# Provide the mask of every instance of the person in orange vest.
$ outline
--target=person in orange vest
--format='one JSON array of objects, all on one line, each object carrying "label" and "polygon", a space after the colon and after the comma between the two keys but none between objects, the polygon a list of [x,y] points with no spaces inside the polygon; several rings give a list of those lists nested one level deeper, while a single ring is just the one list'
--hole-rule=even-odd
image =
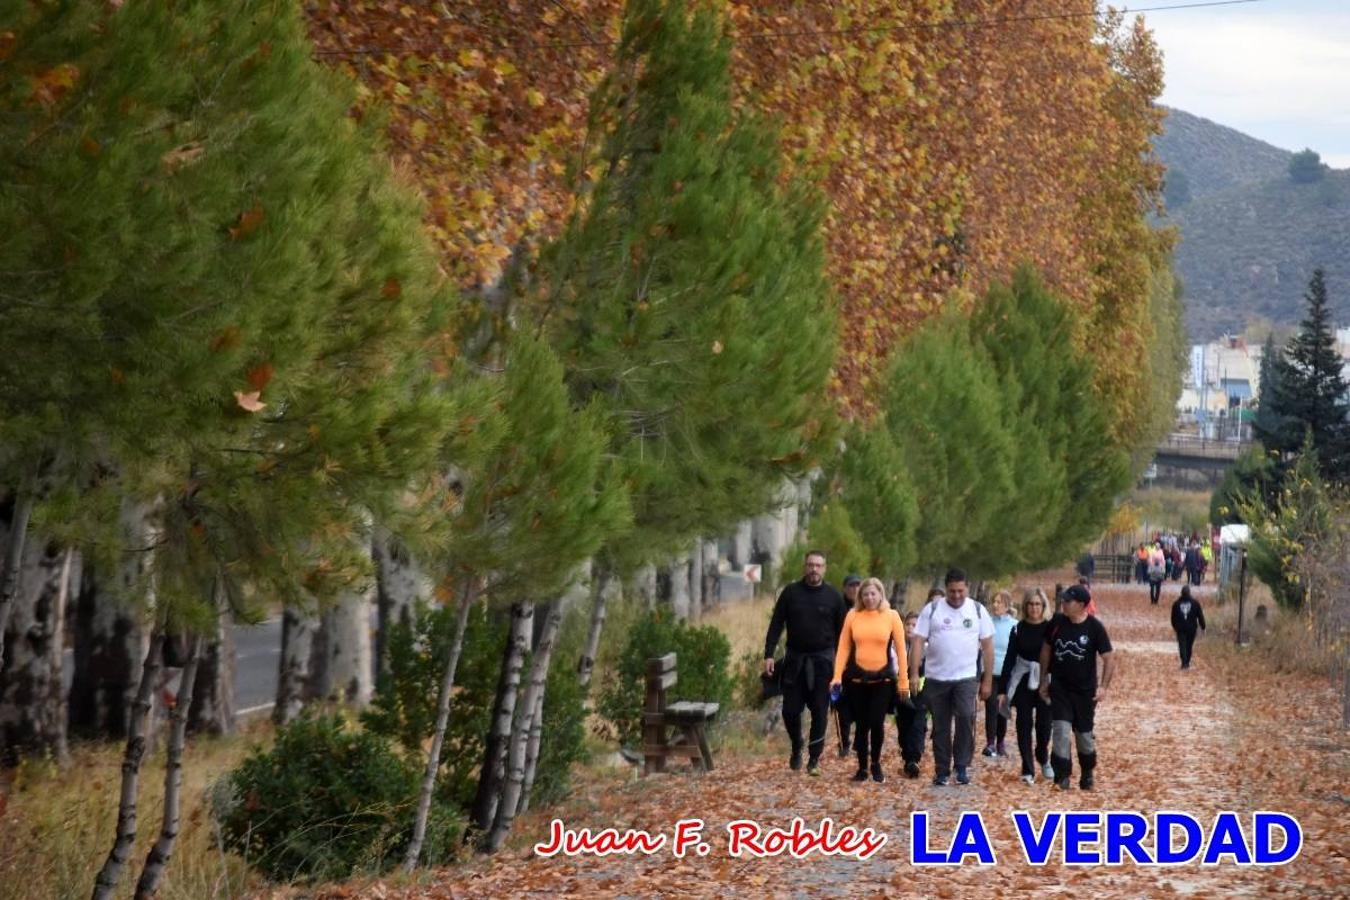
[{"label": "person in orange vest", "polygon": [[884,776],[880,762],[886,716],[891,707],[893,695],[907,703],[910,697],[905,629],[899,614],[890,608],[882,582],[876,578],[868,578],[862,582],[857,602],[845,617],[835,655],[831,693],[837,692],[847,680],[847,696],[852,706],[855,729],[854,746],[858,760],[858,768],[853,780],[883,782]]}]

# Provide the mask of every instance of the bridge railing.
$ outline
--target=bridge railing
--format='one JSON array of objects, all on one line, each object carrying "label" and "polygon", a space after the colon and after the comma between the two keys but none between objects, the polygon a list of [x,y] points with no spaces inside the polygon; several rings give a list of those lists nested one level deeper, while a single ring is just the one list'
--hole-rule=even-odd
[{"label": "bridge railing", "polygon": [[1158,452],[1173,453],[1177,455],[1235,459],[1253,445],[1250,440],[1224,440],[1207,438],[1200,436],[1181,433],[1171,433],[1158,444]]}]

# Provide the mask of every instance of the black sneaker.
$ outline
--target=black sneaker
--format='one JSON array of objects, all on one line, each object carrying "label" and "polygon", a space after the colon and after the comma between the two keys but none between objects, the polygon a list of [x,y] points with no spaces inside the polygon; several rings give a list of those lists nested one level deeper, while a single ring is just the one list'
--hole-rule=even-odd
[{"label": "black sneaker", "polygon": [[994,744],[988,742],[981,753],[982,756],[992,758],[998,755]]},{"label": "black sneaker", "polygon": [[970,777],[968,771],[964,768],[957,767],[956,772],[956,780],[959,785],[970,785]]},{"label": "black sneaker", "polygon": [[879,762],[873,762],[870,767],[871,777],[874,782],[883,783],[885,779],[882,769]]},{"label": "black sneaker", "polygon": [[791,770],[798,771],[801,769],[802,765],[803,750],[800,748],[796,748],[791,751],[789,763]]},{"label": "black sneaker", "polygon": [[1068,776],[1063,778],[1057,778],[1054,783],[1059,790],[1066,791],[1071,790],[1071,780]]},{"label": "black sneaker", "polygon": [[947,786],[949,783],[949,776],[946,774],[937,774],[932,781],[932,786]]},{"label": "black sneaker", "polygon": [[1081,790],[1088,791],[1092,791],[1095,783],[1094,778],[1091,774],[1085,774],[1080,777],[1079,787]]},{"label": "black sneaker", "polygon": [[862,768],[860,767],[851,778],[855,782],[865,782],[869,777],[866,768]]},{"label": "black sneaker", "polygon": [[838,757],[842,759],[849,756],[850,749],[845,743],[841,743],[838,749]]},{"label": "black sneaker", "polygon": [[906,776],[912,779],[919,777],[920,772],[918,764],[911,762],[906,762],[904,765],[904,772]]},{"label": "black sneaker", "polygon": [[820,764],[818,759],[813,758],[808,761],[806,771],[807,776],[819,777],[820,773]]}]

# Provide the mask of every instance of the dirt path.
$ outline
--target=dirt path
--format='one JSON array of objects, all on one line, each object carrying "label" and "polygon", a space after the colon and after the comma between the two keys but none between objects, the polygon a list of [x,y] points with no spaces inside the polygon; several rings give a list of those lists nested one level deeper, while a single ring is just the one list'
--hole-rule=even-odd
[{"label": "dirt path", "polygon": [[[1096,792],[1058,792],[1045,780],[1030,787],[1019,783],[1016,759],[975,760],[972,786],[931,787],[931,757],[917,782],[900,776],[893,731],[888,737],[887,783],[856,785],[849,780],[852,765],[828,755],[823,778],[788,771],[782,731],[765,741],[773,756],[726,758],[712,775],[673,774],[633,781],[584,785],[565,812],[530,816],[518,823],[516,843],[495,858],[444,872],[435,885],[407,890],[403,896],[433,898],[538,895],[611,897],[744,895],[794,897],[839,896],[1063,896],[1124,897],[1348,896],[1350,877],[1345,854],[1350,838],[1350,774],[1345,737],[1314,706],[1333,701],[1307,687],[1296,711],[1273,701],[1289,697],[1288,686],[1271,685],[1203,637],[1191,670],[1181,672],[1167,617],[1171,598],[1152,608],[1144,590],[1100,588],[1099,611],[1118,650],[1119,674],[1110,699],[1099,708],[1097,728],[1100,761]],[[1046,810],[1186,811],[1208,826],[1218,811],[1284,810],[1299,816],[1306,834],[1303,854],[1288,866],[1270,868],[1204,867],[1197,862],[1176,867],[1029,865],[1023,857],[1009,813],[1028,809],[1036,822]],[[888,842],[872,857],[862,861],[844,856],[729,858],[725,825],[740,817],[786,827],[795,815],[815,826],[822,817],[888,833]],[[551,814],[563,815],[569,828],[639,828],[668,834],[680,818],[702,818],[709,856],[676,858],[667,849],[650,855],[537,858],[530,846],[547,835]],[[995,866],[917,867],[910,864],[910,812],[928,811],[933,844],[947,840],[961,811],[981,812],[999,859]],[[1241,678],[1241,690],[1224,689],[1231,678]],[[369,894],[384,896],[381,884]]]}]

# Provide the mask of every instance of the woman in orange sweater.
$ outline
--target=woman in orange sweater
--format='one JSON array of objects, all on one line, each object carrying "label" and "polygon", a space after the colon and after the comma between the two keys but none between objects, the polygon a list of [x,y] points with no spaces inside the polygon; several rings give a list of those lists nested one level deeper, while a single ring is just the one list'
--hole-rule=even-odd
[{"label": "woman in orange sweater", "polygon": [[853,745],[858,757],[858,769],[852,780],[864,781],[868,778],[870,753],[870,776],[876,782],[885,781],[879,760],[883,743],[885,718],[895,693],[906,702],[909,698],[908,670],[904,626],[899,614],[890,608],[883,585],[878,578],[868,578],[862,584],[854,607],[845,617],[836,654],[832,690],[848,681],[847,695],[851,703],[856,731]]}]

